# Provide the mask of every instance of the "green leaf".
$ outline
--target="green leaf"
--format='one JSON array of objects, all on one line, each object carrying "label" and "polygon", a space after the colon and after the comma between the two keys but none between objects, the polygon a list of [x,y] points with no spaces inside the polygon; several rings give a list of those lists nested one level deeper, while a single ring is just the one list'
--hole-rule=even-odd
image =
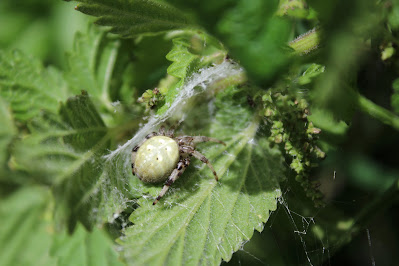
[{"label": "green leaf", "polygon": [[242,0],[238,1],[224,0],[217,1],[209,0],[198,1],[171,0],[167,1],[179,7],[185,8],[198,17],[197,21],[209,32],[221,40],[229,52],[230,56],[238,61],[246,69],[248,76],[260,83],[270,82],[277,74],[284,70],[289,62],[289,52],[286,48],[290,33],[290,25],[288,21],[282,18],[274,16],[279,1],[275,0],[266,1],[262,0]]},{"label": "green leaf", "polygon": [[96,228],[91,232],[86,231],[83,226],[79,225],[73,234],[69,235],[66,231],[62,234],[58,234],[54,237],[54,241],[51,250],[51,256],[57,259],[57,265],[71,265],[90,266],[123,265],[117,258],[117,254],[114,248],[114,243],[104,231]]},{"label": "green leaf", "polygon": [[4,169],[5,169],[9,154],[8,148],[10,143],[16,134],[16,129],[13,122],[13,119],[10,112],[8,104],[0,97],[0,126],[1,124],[0,131],[0,179],[2,179],[4,174]]},{"label": "green leaf", "polygon": [[54,265],[55,261],[49,256],[49,252],[52,240],[52,228],[50,208],[52,201],[51,195],[48,190],[41,187],[26,187],[17,191],[7,198],[0,200],[0,217],[2,225],[0,228],[0,251],[1,265],[7,266],[20,265]]},{"label": "green leaf", "polygon": [[60,112],[63,121],[70,127],[78,131],[78,134],[70,135],[64,137],[64,141],[74,147],[74,149],[84,152],[92,148],[105,137],[107,130],[105,125],[86,92],[81,93],[83,94],[67,99],[66,104],[61,105]]},{"label": "green leaf", "polygon": [[284,48],[288,39],[290,29],[288,22],[278,17],[274,17],[273,14],[277,6],[278,1],[248,0],[241,0],[234,7],[228,10],[222,15],[218,25],[217,31],[233,56],[237,58],[243,66],[248,71],[248,75],[259,82],[269,82],[288,62],[288,53]]},{"label": "green leaf", "polygon": [[302,75],[298,79],[298,83],[301,85],[305,85],[311,83],[313,79],[314,79],[323,73],[324,73],[325,69],[325,67],[321,65],[312,63],[314,64],[311,64]]},{"label": "green leaf", "polygon": [[[108,37],[106,33],[91,25],[85,33],[78,32],[75,37],[74,44],[74,48],[72,52],[68,54],[68,70],[65,75],[67,82],[74,94],[79,94],[83,89],[94,97],[110,110],[113,110],[111,103],[110,94],[111,89],[120,89],[118,88],[112,88],[112,82],[117,74],[120,79],[124,72],[115,73],[114,70],[117,66],[121,42],[117,39]],[[128,63],[124,62],[125,66]]]},{"label": "green leaf", "polygon": [[30,125],[32,134],[27,136],[20,141],[16,141],[12,151],[14,158],[14,167],[12,168],[28,173],[31,180],[34,179],[39,182],[47,184],[58,183],[63,179],[64,171],[71,168],[74,162],[80,158],[82,154],[74,150],[72,146],[65,145],[63,137],[79,133],[72,129],[59,120],[58,116],[43,112],[41,115],[33,119]]},{"label": "green leaf", "polygon": [[145,33],[156,33],[171,30],[185,28],[189,25],[187,19],[182,12],[162,1],[146,0],[78,0],[79,3],[75,9],[86,14],[99,17],[96,21],[97,24],[111,27],[111,32],[119,34],[125,37],[130,37]]},{"label": "green leaf", "polygon": [[397,30],[399,27],[399,5],[397,1],[394,1],[390,4],[394,5],[391,8],[387,18],[388,18],[388,21],[389,25],[392,29],[393,30]]},{"label": "green leaf", "polygon": [[[53,188],[56,196],[56,206],[67,218],[68,228],[72,231],[78,219],[89,229],[100,220],[97,215],[101,217],[101,212],[94,211],[98,203],[98,199],[102,196],[100,192],[104,185],[102,177],[104,159],[102,157],[109,149],[111,135],[107,133],[107,129],[104,124],[90,99],[85,93],[69,99],[61,108],[60,113],[63,120],[70,128],[76,131],[76,134],[71,134],[62,137],[67,144],[72,146],[75,151],[79,151],[82,155],[63,171],[60,179],[64,182],[58,184]],[[108,187],[106,191],[112,191],[113,187]]]},{"label": "green leaf", "polygon": [[56,69],[52,68],[44,68],[40,62],[17,51],[11,52],[4,52],[0,51],[0,94],[9,104],[16,120],[25,121],[35,117],[42,109],[56,113],[60,101],[66,98],[67,94],[67,87],[62,77]]},{"label": "green leaf", "polygon": [[[123,52],[129,54],[130,58],[134,58],[134,61],[132,65],[132,69],[127,73],[134,81],[134,85],[141,92],[147,89],[153,88],[159,81],[160,79],[164,78],[167,72],[166,70],[170,63],[165,57],[172,47],[172,43],[162,35],[155,36],[144,36],[141,38],[136,38],[134,41],[134,45],[127,43],[127,49]],[[132,97],[132,85],[129,89],[130,91],[130,100]],[[134,100],[135,103],[139,95]]]},{"label": "green leaf", "polygon": [[107,179],[102,178],[104,163],[103,156],[109,149],[111,135],[108,131],[88,95],[84,94],[68,99],[66,103],[61,106],[60,113],[61,118],[58,116],[45,114],[32,122],[31,130],[33,133],[15,145],[14,152],[16,167],[31,174],[31,178],[37,179],[41,182],[53,185],[56,199],[57,223],[66,224],[72,231],[77,220],[81,220],[84,225],[89,228],[95,223],[107,221],[98,208],[100,204],[113,206],[113,202],[108,200],[113,195],[121,195],[113,192],[115,188],[125,192],[124,186],[111,178]]},{"label": "green leaf", "polygon": [[199,58],[199,56],[193,54],[188,50],[191,46],[190,41],[182,37],[178,38],[172,39],[173,43],[173,49],[165,56],[168,60],[173,62],[167,69],[168,74],[174,76],[178,78],[183,79],[193,71],[189,72],[190,68],[189,68],[193,61]]},{"label": "green leaf", "polygon": [[[173,38],[173,47],[166,56],[167,59],[173,62],[167,69],[168,74],[174,77],[178,78],[178,80],[172,79],[166,79],[159,84],[159,89],[164,99],[164,103],[162,107],[158,109],[157,114],[160,115],[164,113],[170,107],[182,86],[184,85],[188,77],[190,77],[195,73],[208,66],[221,64],[225,60],[227,53],[223,48],[219,41],[206,33],[185,31],[182,37]],[[153,99],[151,94],[143,95],[151,100]]]},{"label": "green leaf", "polygon": [[323,109],[313,108],[311,111],[311,115],[309,116],[308,117],[310,121],[314,123],[314,125],[322,130],[323,134],[322,136],[325,136],[325,134],[330,134],[328,135],[334,136],[334,139],[337,140],[343,137],[347,131],[349,127],[344,121],[341,121],[335,120],[333,114],[327,110]]},{"label": "green leaf", "polygon": [[92,148],[105,137],[107,130],[105,126],[87,95],[81,95],[68,99],[66,105],[62,105],[60,111],[62,118],[56,115],[44,112],[39,116],[31,121],[30,128],[31,134],[15,144],[13,151],[17,168],[40,178],[45,183],[58,184],[64,180],[70,175],[78,171],[84,162],[92,157],[94,150],[89,150]]},{"label": "green leaf", "polygon": [[211,123],[211,135],[226,142],[226,147],[215,144],[207,144],[208,149],[197,147],[210,160],[221,179],[217,183],[211,171],[200,162],[195,162],[170,189],[157,205],[152,205],[153,197],[158,196],[161,186],[147,186],[152,198],[145,195],[138,201],[140,207],[133,212],[130,218],[134,225],[126,229],[120,241],[126,262],[133,265],[219,265],[222,259],[226,261],[230,260],[232,253],[238,250],[244,242],[252,237],[254,230],[262,231],[265,223],[269,217],[269,212],[276,209],[277,199],[281,194],[278,183],[279,179],[283,178],[283,163],[281,153],[276,149],[271,149],[266,139],[257,135],[258,123],[245,103],[246,97],[237,96],[242,102],[235,101],[234,89],[230,88],[224,95],[220,95],[216,101],[215,106],[218,111]]},{"label": "green leaf", "polygon": [[201,57],[190,52],[189,49],[191,46],[191,42],[183,37],[173,39],[173,48],[166,56],[167,59],[173,62],[167,69],[168,74],[175,77],[181,79],[166,91],[165,98],[165,104],[158,110],[157,114],[162,114],[169,108],[170,104],[174,101],[178,91],[185,82],[185,78],[200,68],[199,61]]}]

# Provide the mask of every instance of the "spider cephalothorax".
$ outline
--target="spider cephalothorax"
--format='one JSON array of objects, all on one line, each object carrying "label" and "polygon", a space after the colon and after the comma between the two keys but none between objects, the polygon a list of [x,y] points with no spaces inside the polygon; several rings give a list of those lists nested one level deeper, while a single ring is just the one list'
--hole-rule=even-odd
[{"label": "spider cephalothorax", "polygon": [[212,141],[225,145],[223,142],[216,139],[204,136],[182,136],[174,137],[172,129],[166,133],[162,127],[158,133],[154,132],[150,134],[137,146],[133,148],[131,157],[132,163],[132,173],[144,182],[153,183],[161,182],[166,180],[165,184],[159,195],[153,203],[154,206],[164,195],[172,184],[179,178],[190,163],[190,157],[192,156],[200,160],[208,166],[212,171],[217,181],[218,179],[217,173],[207,158],[194,149],[197,143]]}]

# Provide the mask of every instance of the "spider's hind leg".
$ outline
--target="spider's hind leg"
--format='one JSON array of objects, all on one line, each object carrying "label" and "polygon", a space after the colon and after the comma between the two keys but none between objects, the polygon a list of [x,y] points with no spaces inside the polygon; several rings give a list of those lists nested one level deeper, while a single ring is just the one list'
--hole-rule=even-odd
[{"label": "spider's hind leg", "polygon": [[208,166],[211,170],[215,177],[216,181],[220,180],[219,179],[217,174],[211,163],[209,161],[204,155],[199,152],[195,150],[192,147],[186,146],[181,147],[182,151],[200,160]]},{"label": "spider's hind leg", "polygon": [[190,158],[188,157],[184,158],[182,158],[178,163],[176,168],[174,169],[169,177],[166,181],[160,193],[157,197],[153,203],[154,206],[165,194],[168,190],[171,185],[182,175],[186,168],[190,163]]}]

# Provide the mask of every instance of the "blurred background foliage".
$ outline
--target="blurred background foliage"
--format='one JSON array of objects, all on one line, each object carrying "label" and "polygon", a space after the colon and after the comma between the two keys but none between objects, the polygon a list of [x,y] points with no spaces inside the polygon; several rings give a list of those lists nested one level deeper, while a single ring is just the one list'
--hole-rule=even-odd
[{"label": "blurred background foliage", "polygon": [[0,48],[5,49],[19,49],[28,54],[40,59],[47,65],[65,66],[65,52],[71,50],[74,36],[77,30],[82,30],[90,18],[78,12],[71,12],[75,4],[62,1],[45,0],[41,1],[34,0],[20,1],[12,1],[6,0],[0,2]]},{"label": "blurred background foliage", "polygon": [[[376,1],[366,0],[342,1],[330,0],[324,1],[308,0],[309,8],[304,1],[281,1],[278,12],[284,19],[274,18],[266,23],[258,23],[263,17],[252,16],[254,10],[261,8],[275,12],[276,1],[241,0],[237,6],[231,1],[193,1],[171,0],[169,2],[191,14],[192,19],[228,45],[230,55],[240,61],[256,84],[266,87],[276,81],[279,75],[290,68],[299,71],[307,64],[314,63],[325,65],[327,71],[308,87],[288,87],[310,96],[314,105],[311,120],[322,129],[321,144],[328,157],[310,174],[322,183],[322,189],[328,206],[313,217],[316,223],[337,211],[349,217],[360,210],[374,198],[381,196],[399,178],[399,129],[383,123],[379,111],[373,112],[363,106],[359,108],[358,92],[379,106],[399,115],[399,0]],[[294,223],[282,204],[261,234],[256,232],[253,239],[234,255],[230,264],[273,265],[306,263],[305,250],[316,264],[336,265],[346,263],[357,265],[369,264],[374,259],[378,265],[396,265],[399,261],[399,203],[396,194],[395,199],[388,199],[387,205],[364,227],[357,231],[352,241],[337,250],[318,240],[306,240],[306,247],[294,231],[300,230],[293,225],[302,225],[301,218],[296,217]],[[75,31],[84,31],[92,18],[73,11],[74,3],[50,0],[28,0],[24,1],[2,0],[0,4],[0,49],[18,49],[41,60],[44,64],[64,68],[67,64],[65,53],[71,50]],[[172,44],[158,37],[150,37],[135,50],[135,60],[142,62],[136,72],[135,83],[141,93],[153,86],[166,72],[167,62],[164,57]],[[267,45],[272,39],[275,46],[281,47],[287,35],[292,39],[317,25],[321,30],[321,44],[316,51],[295,61],[284,56],[284,52],[270,54],[279,50]],[[283,187],[284,196],[290,210],[305,216],[315,214],[298,203],[305,199],[289,180]],[[154,55],[153,45],[158,38],[161,49]],[[149,78],[144,75],[156,69]],[[324,232],[333,238],[333,232]],[[242,35],[231,34],[232,30]],[[147,55],[157,59],[149,60]],[[252,43],[264,45],[256,46]]]}]

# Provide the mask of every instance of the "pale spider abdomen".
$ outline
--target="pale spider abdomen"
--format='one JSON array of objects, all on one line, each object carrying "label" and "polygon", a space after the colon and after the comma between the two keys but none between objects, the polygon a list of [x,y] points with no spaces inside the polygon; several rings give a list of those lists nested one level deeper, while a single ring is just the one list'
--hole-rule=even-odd
[{"label": "pale spider abdomen", "polygon": [[177,142],[171,138],[164,136],[154,136],[143,143],[137,151],[134,159],[132,154],[132,162],[134,165],[134,172],[136,176],[140,178],[143,182],[154,183],[165,181],[176,167],[179,160],[179,148]]}]

